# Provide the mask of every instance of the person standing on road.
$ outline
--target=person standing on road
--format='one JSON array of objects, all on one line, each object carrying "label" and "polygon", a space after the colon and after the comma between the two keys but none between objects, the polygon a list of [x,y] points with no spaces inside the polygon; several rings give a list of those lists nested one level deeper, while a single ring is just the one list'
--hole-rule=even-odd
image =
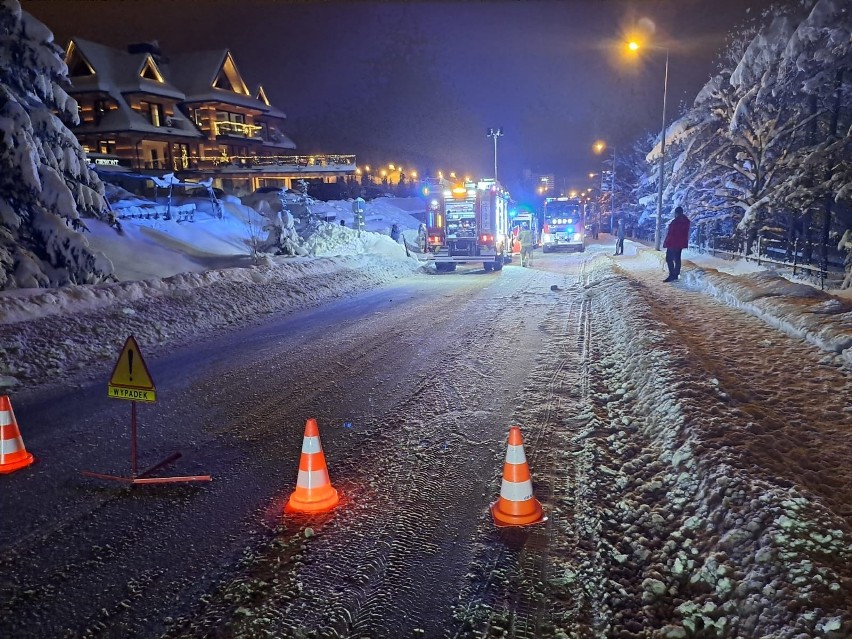
[{"label": "person standing on road", "polygon": [[426,253],[428,246],[428,238],[427,227],[425,223],[420,223],[418,230],[418,251],[422,253]]},{"label": "person standing on road", "polygon": [[533,249],[533,234],[529,227],[525,225],[519,234],[519,240],[521,248],[521,265],[525,267],[531,264]]},{"label": "person standing on road", "polygon": [[678,280],[681,267],[681,256],[682,250],[688,247],[688,243],[690,227],[690,219],[685,215],[682,207],[678,206],[675,210],[675,217],[668,225],[666,237],[663,245],[666,250],[666,261],[669,272],[669,276],[663,282],[670,282]]},{"label": "person standing on road", "polygon": [[401,230],[398,223],[393,223],[391,229],[390,236],[393,241],[399,243],[401,236]]},{"label": "person standing on road", "polygon": [[624,251],[624,245],[625,235],[624,222],[623,218],[619,218],[617,226],[616,235],[617,238],[615,251],[615,255],[622,255]]}]

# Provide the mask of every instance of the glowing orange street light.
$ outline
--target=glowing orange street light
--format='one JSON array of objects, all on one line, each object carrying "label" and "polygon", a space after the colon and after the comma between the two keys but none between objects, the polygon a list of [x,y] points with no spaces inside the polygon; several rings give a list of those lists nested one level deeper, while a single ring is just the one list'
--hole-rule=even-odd
[{"label": "glowing orange street light", "polygon": [[661,135],[661,154],[659,167],[656,222],[655,227],[655,250],[659,251],[661,242],[661,229],[664,171],[666,143],[666,111],[669,58],[670,50],[668,46],[640,44],[637,40],[632,40],[627,43],[627,49],[632,52],[636,52],[641,48],[647,48],[660,50],[664,50],[666,54],[665,64],[664,79],[663,101]]}]

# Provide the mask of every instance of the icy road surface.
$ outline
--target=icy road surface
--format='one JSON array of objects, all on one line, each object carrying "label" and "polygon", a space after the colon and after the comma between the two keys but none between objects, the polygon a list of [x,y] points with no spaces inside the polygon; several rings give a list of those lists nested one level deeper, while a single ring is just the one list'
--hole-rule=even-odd
[{"label": "icy road surface", "polygon": [[[664,286],[660,268],[621,268],[628,261],[592,253],[538,256],[530,270],[512,264],[497,275],[469,267],[450,274],[419,275],[311,310],[268,318],[250,327],[145,357],[158,386],[158,404],[139,406],[141,467],[179,449],[185,456],[167,470],[172,474],[213,474],[212,484],[128,487],[82,478],[78,471],[128,472],[130,403],[106,399],[106,380],[22,393],[13,399],[18,422],[32,424],[26,446],[41,458],[32,468],[3,478],[3,516],[0,522],[0,637],[480,637],[822,637],[834,639],[851,636],[852,587],[849,372],[824,360],[822,352],[680,283]],[[487,507],[499,493],[508,426],[521,425],[536,494],[550,518],[543,526],[497,534]],[[317,418],[332,481],[343,499],[327,516],[283,518],[282,508],[294,484],[307,417]]]}]

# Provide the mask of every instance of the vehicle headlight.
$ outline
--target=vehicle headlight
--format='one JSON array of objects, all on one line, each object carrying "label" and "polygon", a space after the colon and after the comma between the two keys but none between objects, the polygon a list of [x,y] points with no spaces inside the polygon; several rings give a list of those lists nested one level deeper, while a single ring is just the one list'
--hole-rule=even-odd
[{"label": "vehicle headlight", "polygon": [[574,237],[574,241],[582,241],[582,234],[580,233],[575,233],[573,237]]},{"label": "vehicle headlight", "polygon": [[545,243],[547,243],[551,241],[551,234],[549,233],[544,233],[542,236],[542,241]]}]

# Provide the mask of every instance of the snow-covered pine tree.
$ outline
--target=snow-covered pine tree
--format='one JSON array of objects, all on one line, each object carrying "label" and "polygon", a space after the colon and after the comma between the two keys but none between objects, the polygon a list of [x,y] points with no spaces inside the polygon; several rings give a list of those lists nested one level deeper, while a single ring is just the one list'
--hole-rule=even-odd
[{"label": "snow-covered pine tree", "polygon": [[650,173],[655,168],[647,163],[645,159],[648,147],[654,144],[653,134],[647,134],[640,139],[619,149],[617,165],[616,193],[618,213],[623,216],[628,235],[641,238],[652,238],[655,231],[656,191],[653,187]]},{"label": "snow-covered pine tree", "polygon": [[803,213],[803,224],[806,241],[810,240],[809,228],[813,218],[819,231],[820,263],[826,263],[829,249],[836,243],[830,239],[833,230],[842,235],[845,229],[852,228],[852,164],[848,161],[852,153],[852,56],[852,17],[845,3],[838,0],[817,0],[807,17],[801,21],[789,40],[780,60],[779,82],[785,93],[799,96],[798,101],[812,118],[800,137],[798,151],[784,159],[797,170],[790,172],[791,178],[784,183],[782,191],[783,201],[789,208]]},{"label": "snow-covered pine tree", "polygon": [[0,5],[0,289],[58,286],[103,281],[112,273],[112,265],[107,258],[93,253],[81,232],[87,230],[81,218],[87,215],[114,224],[114,218],[108,211],[102,183],[89,167],[79,143],[63,122],[77,123],[77,102],[69,97],[61,85],[67,84],[67,68],[48,28],[21,9],[18,0],[1,0]]},{"label": "snow-covered pine tree", "polygon": [[[787,226],[801,211],[790,211],[790,185],[801,185],[804,165],[814,151],[814,136],[809,134],[826,112],[815,104],[809,109],[802,90],[803,77],[795,81],[790,79],[789,64],[784,63],[784,54],[794,36],[800,17],[777,12],[769,15],[770,23],[753,34],[746,32],[732,42],[718,74],[707,83],[697,97],[693,106],[679,123],[682,132],[681,156],[676,163],[673,181],[680,189],[690,189],[706,216],[720,218],[733,217],[749,245],[763,224]],[[806,185],[813,199],[819,197],[815,183]]]}]

